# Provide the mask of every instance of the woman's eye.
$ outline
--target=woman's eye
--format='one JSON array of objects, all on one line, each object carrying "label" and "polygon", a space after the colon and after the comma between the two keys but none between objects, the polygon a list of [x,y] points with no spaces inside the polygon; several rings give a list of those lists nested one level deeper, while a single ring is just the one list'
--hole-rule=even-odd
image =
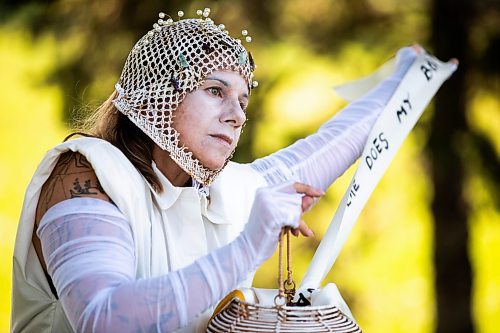
[{"label": "woman's eye", "polygon": [[215,96],[221,96],[221,89],[217,87],[211,87],[207,89],[209,93]]}]

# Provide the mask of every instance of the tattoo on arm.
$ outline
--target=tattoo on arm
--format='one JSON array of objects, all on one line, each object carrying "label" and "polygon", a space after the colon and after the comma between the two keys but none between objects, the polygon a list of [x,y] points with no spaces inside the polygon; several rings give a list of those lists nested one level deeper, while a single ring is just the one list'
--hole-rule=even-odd
[{"label": "tattoo on arm", "polygon": [[[73,188],[70,192],[71,198],[77,197],[81,197],[83,195],[93,195],[98,194],[98,192],[94,192],[93,189],[99,190],[98,184],[95,185],[97,186],[92,186],[91,180],[89,179],[85,180],[84,183],[83,188],[78,178],[77,177],[73,183],[74,187]],[[104,191],[100,191],[101,193]]]},{"label": "tattoo on arm", "polygon": [[101,185],[91,165],[85,157],[79,153],[67,152],[61,155],[52,173],[44,185],[40,196],[37,216],[40,218],[50,207],[63,200],[79,197],[93,197],[111,202]]},{"label": "tattoo on arm", "polygon": [[79,153],[71,152],[61,154],[53,171],[45,183],[42,187],[37,208],[35,220],[35,227],[33,231],[32,241],[40,262],[46,274],[53,293],[57,298],[57,293],[47,272],[46,265],[42,253],[40,241],[36,235],[36,230],[40,220],[47,210],[54,205],[64,200],[79,197],[92,197],[112,202],[103,189],[91,165],[84,156]]}]

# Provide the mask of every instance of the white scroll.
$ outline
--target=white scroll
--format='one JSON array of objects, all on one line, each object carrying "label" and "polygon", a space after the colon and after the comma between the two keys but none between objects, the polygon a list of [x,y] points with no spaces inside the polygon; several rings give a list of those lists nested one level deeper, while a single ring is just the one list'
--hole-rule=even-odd
[{"label": "white scroll", "polygon": [[[352,228],[361,211],[404,140],[414,126],[426,107],[441,85],[456,70],[457,66],[454,62],[445,63],[424,52],[418,55],[374,125],[369,135],[360,159],[360,163],[350,184],[311,262],[295,297],[296,302],[300,299],[310,299],[311,292],[318,288],[332,267]],[[385,65],[372,76],[350,84],[345,85],[337,91],[349,99],[355,99],[375,85],[390,68],[395,67],[390,63]]]}]

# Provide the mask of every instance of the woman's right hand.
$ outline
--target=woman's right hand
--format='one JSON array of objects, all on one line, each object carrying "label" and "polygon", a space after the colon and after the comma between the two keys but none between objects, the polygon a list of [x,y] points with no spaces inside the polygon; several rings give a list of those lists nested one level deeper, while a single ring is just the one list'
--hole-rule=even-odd
[{"label": "woman's right hand", "polygon": [[301,233],[305,236],[312,236],[313,233],[301,218],[302,214],[311,208],[316,199],[324,195],[323,191],[313,188],[312,186],[296,182],[289,182],[275,186],[262,188],[257,191],[248,222],[242,234],[248,242],[255,258],[257,259],[257,265],[259,265],[273,254],[278,241],[280,232],[283,227],[292,227],[294,235]]}]

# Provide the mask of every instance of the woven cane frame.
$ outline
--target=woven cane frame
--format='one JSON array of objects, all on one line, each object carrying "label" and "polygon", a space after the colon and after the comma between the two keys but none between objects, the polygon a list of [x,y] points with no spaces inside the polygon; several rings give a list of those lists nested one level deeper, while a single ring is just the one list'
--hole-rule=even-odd
[{"label": "woven cane frame", "polygon": [[357,324],[344,314],[335,306],[312,306],[304,307],[284,306],[280,307],[274,306],[266,306],[255,304],[251,304],[234,298],[228,306],[211,320],[207,328],[207,332],[213,333],[218,332],[285,332],[289,333],[320,332],[355,333],[361,333],[361,330]]},{"label": "woven cane frame", "polygon": [[[211,319],[206,330],[210,333],[221,332],[276,332],[299,333],[312,332],[361,333],[359,326],[350,318],[340,311],[337,307],[332,305],[312,306],[290,306],[295,292],[295,284],[292,279],[291,262],[290,228],[282,228],[279,241],[279,250],[278,279],[279,289],[273,306],[248,303],[238,298],[233,298],[230,303]],[[283,239],[286,239],[287,275],[286,282],[283,278]],[[289,305],[280,305],[280,300]]]}]

